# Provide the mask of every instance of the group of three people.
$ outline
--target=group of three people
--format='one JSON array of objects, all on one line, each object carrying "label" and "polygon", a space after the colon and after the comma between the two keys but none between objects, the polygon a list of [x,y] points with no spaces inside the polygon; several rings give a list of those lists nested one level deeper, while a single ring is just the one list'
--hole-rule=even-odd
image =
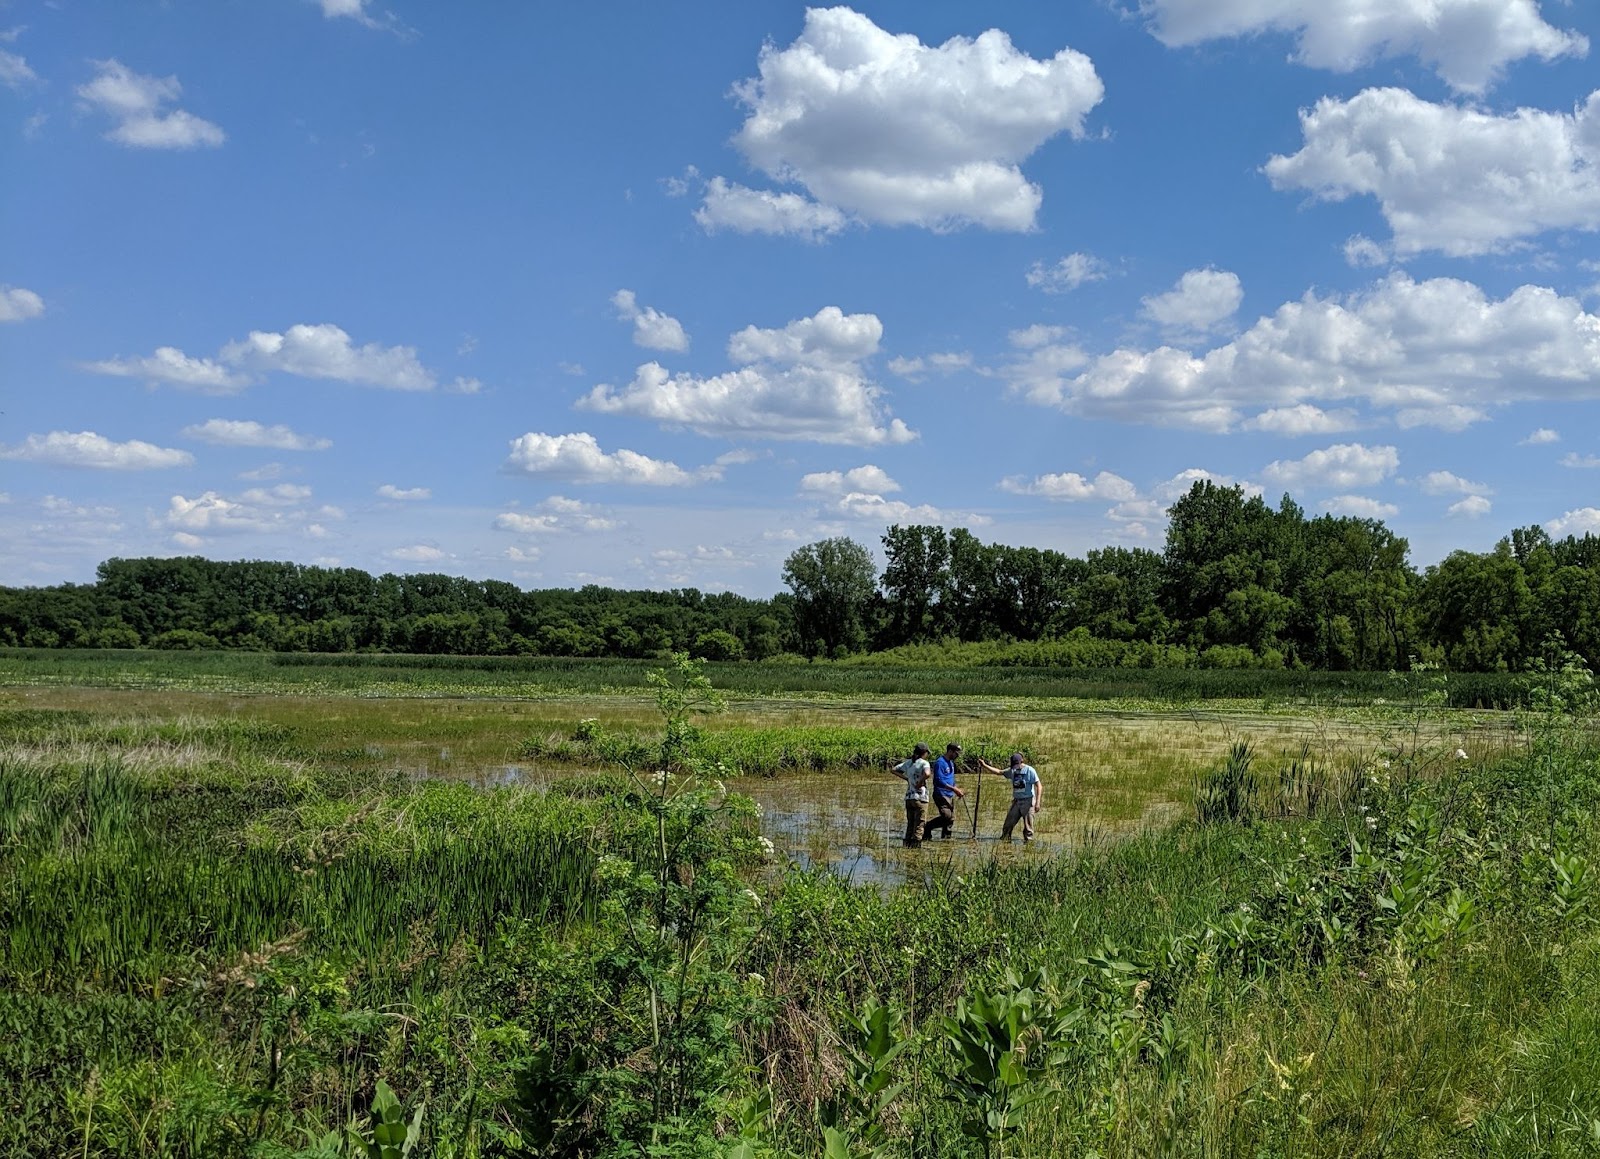
[{"label": "group of three people", "polygon": [[[963,751],[961,744],[952,742],[930,767],[928,759],[931,751],[927,744],[918,742],[909,758],[894,767],[894,772],[906,782],[905,806],[906,822],[904,841],[908,847],[919,845],[936,831],[942,831],[942,839],[950,839],[955,823],[955,802],[966,795],[956,783],[956,775]],[[976,757],[979,774],[988,773],[1010,779],[1013,798],[1002,829],[1002,838],[1009,841],[1016,826],[1021,823],[1025,844],[1034,836],[1033,818],[1042,806],[1042,784],[1037,771],[1027,763],[1022,753],[1012,753],[1008,769],[1002,769]],[[935,814],[929,818],[930,804]]]}]

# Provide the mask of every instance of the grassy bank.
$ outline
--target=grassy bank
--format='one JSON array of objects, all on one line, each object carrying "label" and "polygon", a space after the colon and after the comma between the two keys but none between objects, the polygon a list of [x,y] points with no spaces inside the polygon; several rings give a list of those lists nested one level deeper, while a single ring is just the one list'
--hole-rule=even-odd
[{"label": "grassy bank", "polygon": [[[9,1155],[357,1155],[346,1126],[369,1139],[380,1080],[397,1093],[400,1134],[417,1114],[418,1155],[1585,1155],[1600,1146],[1600,1103],[1589,1080],[1600,1061],[1600,947],[1590,866],[1600,852],[1600,756],[1574,708],[1588,687],[1575,682],[1508,745],[1466,753],[1429,727],[1298,763],[1219,742],[1197,783],[1206,817],[1055,857],[964,865],[925,848],[909,883],[889,891],[786,868],[762,844],[755,807],[708,773],[747,749],[702,747],[684,725],[715,737],[717,717],[689,713],[705,689],[681,672],[645,767],[670,765],[672,777],[588,774],[537,792],[387,777],[359,761],[323,760],[294,725],[240,714],[143,720],[93,711],[0,710],[0,1152]],[[625,743],[651,748],[642,721]]]}]

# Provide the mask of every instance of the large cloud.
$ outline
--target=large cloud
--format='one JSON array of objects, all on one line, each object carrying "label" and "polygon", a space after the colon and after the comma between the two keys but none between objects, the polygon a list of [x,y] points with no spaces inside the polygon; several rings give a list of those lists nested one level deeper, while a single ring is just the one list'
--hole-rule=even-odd
[{"label": "large cloud", "polygon": [[187,437],[219,446],[250,447],[298,451],[314,451],[327,449],[332,445],[329,439],[302,434],[285,425],[277,424],[269,426],[253,420],[228,420],[216,418],[184,428],[181,433]]},{"label": "large cloud", "polygon": [[[245,339],[225,344],[215,360],[191,357],[176,347],[159,347],[152,356],[101,360],[85,364],[85,369],[102,374],[141,378],[209,392],[226,393],[245,388],[264,374],[272,372],[405,391],[431,391],[440,384],[437,375],[419,361],[415,347],[399,345],[387,347],[374,343],[357,346],[343,328],[330,323],[292,325],[285,332],[251,331]],[[466,394],[477,391],[479,384],[474,380],[457,378],[449,388]]]},{"label": "large cloud", "polygon": [[1347,72],[1380,57],[1415,55],[1457,89],[1476,92],[1490,85],[1506,64],[1532,55],[1548,60],[1564,55],[1583,55],[1589,46],[1583,36],[1554,28],[1542,19],[1536,0],[1141,0],[1140,9],[1150,20],[1153,33],[1168,46],[1192,45],[1213,39],[1277,32],[1296,36],[1299,60],[1310,66]]},{"label": "large cloud", "polygon": [[181,95],[181,86],[176,77],[161,78],[134,73],[115,59],[96,61],[97,76],[77,89],[77,94],[86,104],[110,117],[116,123],[106,137],[127,147],[161,149],[190,149],[198,147],[219,147],[227,137],[220,127],[182,109],[166,108]]},{"label": "large cloud", "polygon": [[[1248,410],[1278,411],[1303,404],[1361,401],[1374,409],[1393,410],[1399,423],[1455,428],[1499,404],[1516,401],[1600,399],[1600,318],[1550,289],[1526,285],[1497,301],[1472,283],[1446,277],[1419,282],[1397,272],[1358,294],[1320,298],[1313,293],[1260,319],[1235,340],[1200,354],[1166,345],[1153,349],[1126,348],[1089,360],[1077,346],[1049,343],[1031,348],[1003,371],[1015,389],[1033,402],[1087,417],[1215,430],[1233,429]],[[1259,426],[1293,425],[1290,416],[1262,416]]]},{"label": "large cloud", "polygon": [[1272,157],[1264,169],[1277,189],[1306,189],[1328,201],[1368,194],[1376,198],[1393,233],[1394,252],[1402,257],[1432,250],[1459,257],[1494,252],[1550,229],[1600,230],[1600,91],[1569,115],[1526,108],[1502,115],[1462,106],[1430,103],[1401,88],[1365,89],[1348,100],[1325,98],[1300,114],[1305,146],[1293,155]]},{"label": "large cloud", "polygon": [[797,183],[811,195],[754,192],[714,178],[697,217],[707,227],[815,235],[837,229],[846,213],[863,222],[944,229],[973,224],[1000,230],[1032,229],[1043,192],[1024,177],[1018,165],[1051,137],[1063,132],[1082,137],[1085,116],[1102,99],[1104,88],[1089,58],[1068,48],[1041,62],[1016,49],[1004,32],[992,29],[973,39],[958,36],[935,48],[922,44],[913,34],[892,35],[849,7],[808,9],[801,36],[785,49],[769,44],[760,54],[758,75],[735,88],[750,114],[733,141],[752,165],[776,181]]},{"label": "large cloud", "polygon": [[54,431],[46,435],[32,434],[17,446],[0,446],[0,458],[58,466],[122,470],[160,469],[190,465],[194,457],[185,451],[161,447],[138,440],[116,442],[91,431],[76,432]]},{"label": "large cloud", "polygon": [[506,468],[520,472],[581,483],[606,483],[654,486],[685,486],[715,475],[690,473],[671,462],[653,459],[632,450],[623,449],[609,453],[602,451],[594,437],[586,432],[558,435],[530,432],[513,440]]},{"label": "large cloud", "polygon": [[654,361],[639,367],[627,387],[597,386],[577,404],[581,409],[649,418],[667,425],[687,427],[705,435],[864,445],[907,442],[916,437],[900,419],[889,420],[880,402],[882,390],[868,378],[862,361],[876,353],[883,332],[880,320],[873,314],[847,314],[832,306],[776,329],[748,327],[729,338],[728,357],[739,369],[709,378],[672,374]]}]

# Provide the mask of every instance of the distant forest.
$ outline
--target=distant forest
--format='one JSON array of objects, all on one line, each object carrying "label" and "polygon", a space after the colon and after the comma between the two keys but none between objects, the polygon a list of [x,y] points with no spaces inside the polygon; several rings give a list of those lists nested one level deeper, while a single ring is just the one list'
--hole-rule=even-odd
[{"label": "distant forest", "polygon": [[635,591],[596,587],[525,591],[510,583],[433,574],[396,575],[277,562],[217,562],[198,557],[107,560],[92,584],[0,589],[0,645],[47,648],[216,648],[272,651],[642,657],[683,650],[711,659],[840,658],[950,644],[953,657],[1064,667],[1308,667],[1337,670],[1404,669],[1421,660],[1461,671],[1521,671],[1568,650],[1600,666],[1600,536],[1554,540],[1538,526],[1514,530],[1488,553],[1458,551],[1420,572],[1409,563],[1409,544],[1378,520],[1326,515],[1311,519],[1286,495],[1276,508],[1242,490],[1201,481],[1173,505],[1163,551],[1109,546],[1078,557],[1052,550],[982,542],[965,529],[892,525],[880,539],[886,563],[880,574],[868,548],[847,538],[827,539],[797,549],[784,565],[785,591],[765,600],[695,590]]}]

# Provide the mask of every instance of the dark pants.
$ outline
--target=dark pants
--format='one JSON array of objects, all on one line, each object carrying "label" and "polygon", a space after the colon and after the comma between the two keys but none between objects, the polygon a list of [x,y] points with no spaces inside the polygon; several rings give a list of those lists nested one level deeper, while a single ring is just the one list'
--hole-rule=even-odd
[{"label": "dark pants", "polygon": [[911,798],[905,798],[906,826],[904,841],[907,846],[915,846],[920,844],[923,838],[924,822],[927,806],[925,802]]},{"label": "dark pants", "polygon": [[941,830],[943,839],[950,839],[955,823],[955,800],[954,796],[942,797],[935,795],[933,799],[933,807],[937,814],[936,819],[928,820],[924,826],[924,839],[930,839],[934,831]]}]

